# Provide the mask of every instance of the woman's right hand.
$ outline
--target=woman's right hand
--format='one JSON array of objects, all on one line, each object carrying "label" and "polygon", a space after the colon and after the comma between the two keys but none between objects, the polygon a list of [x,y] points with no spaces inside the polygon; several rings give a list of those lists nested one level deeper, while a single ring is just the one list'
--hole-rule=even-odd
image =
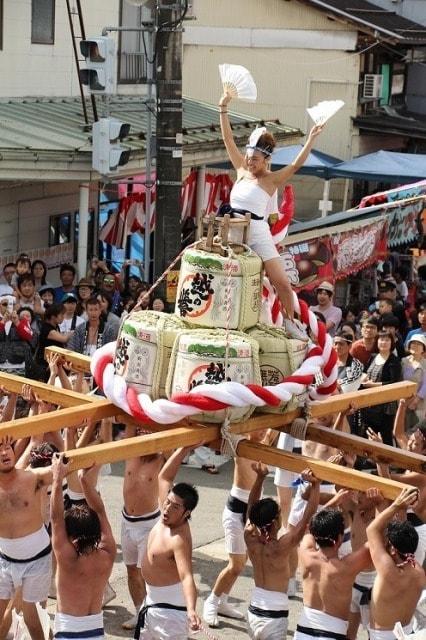
[{"label": "woman's right hand", "polygon": [[222,96],[219,102],[219,105],[220,107],[227,106],[232,99],[232,95],[228,92],[226,91]]}]

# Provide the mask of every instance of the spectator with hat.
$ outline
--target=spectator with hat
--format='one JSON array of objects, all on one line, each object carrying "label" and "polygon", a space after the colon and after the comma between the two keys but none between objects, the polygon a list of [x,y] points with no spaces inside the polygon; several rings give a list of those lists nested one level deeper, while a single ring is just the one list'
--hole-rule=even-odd
[{"label": "spectator with hat", "polygon": [[361,379],[363,374],[363,364],[357,359],[350,354],[350,348],[353,343],[353,338],[352,334],[339,331],[334,338],[334,348],[337,354],[338,376],[337,383],[339,388],[342,393],[357,391],[361,383]]},{"label": "spectator with hat", "polygon": [[77,306],[78,300],[76,295],[72,293],[65,293],[60,303],[63,304],[65,310],[63,319],[59,326],[61,333],[65,333],[67,332],[74,331],[79,325],[84,323],[85,321],[77,312]]},{"label": "spectator with hat", "polygon": [[84,320],[87,320],[86,307],[87,300],[88,300],[92,297],[95,287],[89,279],[85,278],[81,278],[76,286],[77,296],[79,304],[79,308],[80,314]]},{"label": "spectator with hat", "polygon": [[401,300],[397,300],[397,286],[395,281],[387,279],[378,282],[379,302],[379,306],[381,300],[391,301],[393,304],[392,309],[380,311],[381,315],[385,313],[392,313],[399,319],[399,327],[401,335],[405,336],[407,329],[407,317],[406,319],[404,304]]},{"label": "spectator with hat", "polygon": [[426,336],[421,334],[415,334],[407,341],[407,347],[409,355],[402,359],[403,378],[404,380],[416,382],[417,386],[416,395],[408,401],[406,416],[406,428],[412,428],[426,417],[426,361],[425,357],[426,351]]},{"label": "spectator with hat", "polygon": [[331,336],[334,336],[339,325],[342,319],[342,313],[341,309],[333,305],[334,286],[329,281],[324,281],[316,288],[316,295],[318,304],[310,307],[311,311],[321,313],[324,317],[326,321],[326,329]]}]

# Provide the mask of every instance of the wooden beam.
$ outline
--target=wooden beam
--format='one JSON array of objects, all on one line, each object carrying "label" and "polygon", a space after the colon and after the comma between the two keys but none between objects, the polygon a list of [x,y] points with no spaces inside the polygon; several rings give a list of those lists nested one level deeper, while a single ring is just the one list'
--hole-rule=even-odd
[{"label": "wooden beam", "polygon": [[94,397],[92,396],[61,388],[41,382],[24,378],[16,375],[0,372],[0,385],[9,391],[21,395],[23,386],[28,383],[37,395],[43,400],[50,403],[68,407],[90,404],[94,401]]},{"label": "wooden beam", "polygon": [[120,410],[114,405],[106,400],[98,400],[100,401],[74,407],[70,407],[30,417],[14,420],[8,422],[0,423],[0,439],[7,435],[11,435],[16,439],[59,430],[68,426],[78,426],[86,419],[90,418],[97,421],[103,418],[111,417],[120,414]]},{"label": "wooden beam", "polygon": [[293,472],[299,473],[309,467],[319,479],[347,488],[361,491],[365,491],[370,488],[378,488],[386,499],[393,500],[400,494],[401,490],[409,486],[405,484],[365,473],[328,462],[276,449],[265,445],[244,440],[238,445],[237,452],[239,456],[261,462],[267,465],[283,468]]},{"label": "wooden beam", "polygon": [[[331,429],[327,427],[312,424],[308,424],[307,429],[306,439],[321,443],[358,456],[371,458],[376,461],[386,464],[393,464],[404,469],[408,469],[422,473],[426,472],[426,456],[388,445],[375,442],[347,433]],[[291,433],[291,425],[284,425],[277,430]]]},{"label": "wooden beam", "polygon": [[91,357],[69,350],[59,347],[46,347],[45,352],[47,354],[58,354],[62,356],[66,362],[70,364],[72,371],[79,372],[90,373],[90,369]]},{"label": "wooden beam", "polygon": [[[70,471],[91,466],[93,464],[103,464],[174,449],[178,446],[186,446],[195,445],[203,441],[210,441],[217,437],[220,431],[218,426],[208,426],[201,428],[179,428],[171,429],[167,432],[139,436],[121,441],[89,446],[83,449],[76,449],[68,451],[66,455],[70,466]],[[363,491],[373,487],[378,487],[385,497],[393,500],[406,485],[390,480],[374,476],[326,462],[280,450],[245,440],[241,440],[237,448],[237,454],[243,457],[261,462],[265,464],[287,469],[299,473],[309,466],[317,477],[323,480],[353,489]]]}]

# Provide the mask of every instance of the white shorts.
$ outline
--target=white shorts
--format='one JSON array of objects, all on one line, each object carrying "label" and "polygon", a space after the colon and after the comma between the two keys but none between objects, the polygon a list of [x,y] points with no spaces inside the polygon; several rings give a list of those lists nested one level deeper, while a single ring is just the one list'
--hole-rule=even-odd
[{"label": "white shorts", "polygon": [[[59,640],[69,638],[71,633],[73,640],[78,640],[83,639],[87,640],[88,636],[87,632],[90,632],[90,640],[100,640],[104,639],[103,617],[103,612],[96,614],[79,617],[57,612],[54,619],[54,638]],[[100,632],[95,635],[91,635],[96,632]]]},{"label": "white shorts", "polygon": [[[383,630],[373,629],[368,627],[369,640],[395,640],[396,636],[394,635],[393,630]],[[411,622],[410,624],[404,627],[403,626],[403,630],[405,635],[410,635],[413,630],[413,626]]]},{"label": "white shorts", "polygon": [[[306,486],[304,485],[299,485],[296,492],[291,509],[288,520],[289,525],[295,526],[299,523],[303,516],[307,503],[307,501],[302,498],[302,495],[305,490]],[[320,489],[321,493],[326,493],[335,494],[335,484],[327,484],[321,483],[321,487]],[[319,506],[318,512],[321,508]]]},{"label": "white shorts", "polygon": [[[43,525],[38,531],[23,537],[12,539],[0,538],[0,551],[8,557],[0,557],[0,600],[10,600],[18,588],[22,586],[22,597],[25,602],[35,603],[47,600],[52,576],[52,554],[50,548],[50,540],[46,529]],[[45,551],[47,552],[38,559],[31,559]]]},{"label": "white shorts", "polygon": [[121,537],[121,541],[123,561],[126,566],[136,566],[140,569],[149,533],[160,518],[160,511],[156,511],[141,518],[128,516],[123,510],[122,514]]},{"label": "white shorts", "polygon": [[417,548],[415,554],[415,558],[422,567],[426,557],[426,524],[424,524],[419,526],[415,526],[416,531],[419,536],[419,540]]},{"label": "white shorts", "polygon": [[223,512],[222,521],[225,537],[225,549],[228,554],[246,555],[246,544],[244,538],[244,527],[243,514],[232,512],[226,505]]},{"label": "white shorts", "polygon": [[[264,261],[280,257],[272,236],[268,222],[265,220],[254,220],[253,218],[250,222],[248,244],[253,251]],[[239,242],[239,232],[233,229],[230,230],[229,238],[231,242]],[[236,213],[234,217],[243,218],[243,215]]]},{"label": "white shorts", "polygon": [[[329,632],[334,633],[333,637],[337,640],[337,636],[341,636],[341,640],[346,640],[348,624],[348,622],[344,620],[317,610],[304,606],[294,634],[294,640],[309,640],[321,638],[325,640],[330,640]],[[318,635],[318,631],[324,634]],[[312,630],[314,633],[310,633]]]},{"label": "white shorts", "polygon": [[[276,468],[275,473],[274,482],[275,486],[286,488],[294,488],[299,477],[299,474],[280,468]],[[302,453],[302,442],[289,434],[282,432],[279,437],[277,447],[278,449],[296,453]]]},{"label": "white shorts", "polygon": [[[187,640],[188,636],[188,623],[187,612],[182,610],[151,607],[146,610],[145,623],[140,633],[140,640]],[[172,606],[186,607],[183,591],[181,583],[161,587],[156,587],[146,584],[147,594],[145,604],[150,605],[157,603],[166,603]]]},{"label": "white shorts", "polygon": [[[370,620],[370,606],[368,593],[373,587],[376,575],[376,571],[364,571],[366,572],[361,572],[356,576],[352,592],[352,598],[350,608],[351,613],[359,613],[363,627],[367,630]],[[367,602],[360,604],[364,594],[366,594]]]},{"label": "white shorts", "polygon": [[270,591],[257,587],[252,592],[251,602],[247,613],[248,625],[248,636],[254,640],[282,640],[287,636],[288,620],[288,594]]}]

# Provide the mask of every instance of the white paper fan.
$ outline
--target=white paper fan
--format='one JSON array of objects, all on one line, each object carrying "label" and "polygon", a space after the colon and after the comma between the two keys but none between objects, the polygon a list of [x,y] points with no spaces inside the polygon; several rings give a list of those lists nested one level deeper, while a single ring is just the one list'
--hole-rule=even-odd
[{"label": "white paper fan", "polygon": [[309,115],[316,125],[320,125],[324,124],[338,111],[345,105],[344,101],[340,100],[330,100],[326,101],[323,101],[312,107],[307,109]]},{"label": "white paper fan", "polygon": [[229,64],[221,64],[219,67],[219,72],[224,90],[230,93],[234,97],[244,100],[254,102],[257,98],[257,90],[256,85],[249,71],[244,66]]}]

